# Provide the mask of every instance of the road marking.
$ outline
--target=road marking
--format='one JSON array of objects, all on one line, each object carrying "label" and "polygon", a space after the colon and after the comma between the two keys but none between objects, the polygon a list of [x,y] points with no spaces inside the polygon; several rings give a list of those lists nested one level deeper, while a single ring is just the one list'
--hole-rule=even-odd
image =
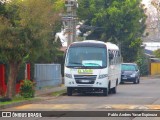
[{"label": "road marking", "polygon": [[26,110],[28,109],[35,110],[39,109],[37,110],[83,110],[87,109],[102,110],[113,110],[111,109],[116,110],[160,110],[160,105],[134,105],[118,104],[95,104],[97,105],[93,104],[26,104],[28,105],[19,106],[14,108],[14,109],[19,110]]}]

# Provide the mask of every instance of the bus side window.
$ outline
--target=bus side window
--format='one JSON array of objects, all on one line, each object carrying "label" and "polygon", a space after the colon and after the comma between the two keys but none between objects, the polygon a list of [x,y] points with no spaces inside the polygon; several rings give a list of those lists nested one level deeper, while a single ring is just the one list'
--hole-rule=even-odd
[{"label": "bus side window", "polygon": [[121,56],[119,51],[115,50],[116,51],[112,50],[110,50],[108,51],[109,55],[109,65],[115,65],[119,63],[120,63],[121,60],[120,57]]},{"label": "bus side window", "polygon": [[109,50],[109,65],[112,65],[113,64],[113,60],[114,56],[113,51]]},{"label": "bus side window", "polygon": [[114,57],[113,53],[111,51],[109,54],[109,60],[112,60]]}]

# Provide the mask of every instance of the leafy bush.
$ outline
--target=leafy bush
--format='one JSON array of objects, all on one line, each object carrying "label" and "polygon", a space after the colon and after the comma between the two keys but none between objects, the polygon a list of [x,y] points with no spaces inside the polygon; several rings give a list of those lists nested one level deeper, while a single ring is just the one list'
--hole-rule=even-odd
[{"label": "leafy bush", "polygon": [[25,98],[30,98],[34,97],[35,93],[35,83],[31,81],[26,79],[27,80],[23,80],[20,85],[21,85],[20,88],[20,95],[24,97]]},{"label": "leafy bush", "polygon": [[160,49],[159,49],[155,51],[154,50],[154,55],[158,58],[160,58]]},{"label": "leafy bush", "polygon": [[136,63],[138,64],[140,71],[141,76],[145,76],[149,74],[149,66],[150,62],[149,64],[149,58],[147,58],[147,56],[142,53],[139,53],[137,59]]}]

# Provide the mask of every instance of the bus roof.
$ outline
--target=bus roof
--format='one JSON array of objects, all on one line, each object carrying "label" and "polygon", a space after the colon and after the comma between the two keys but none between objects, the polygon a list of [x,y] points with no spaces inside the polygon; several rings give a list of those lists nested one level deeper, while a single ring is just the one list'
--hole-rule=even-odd
[{"label": "bus roof", "polygon": [[106,43],[102,41],[94,40],[85,40],[83,41],[75,42],[70,45],[70,47],[77,47],[84,46],[82,47],[87,46],[103,47],[107,47],[109,49],[119,50],[118,46],[110,42],[106,42]]},{"label": "bus roof", "polygon": [[70,46],[71,47],[90,47],[88,46],[93,47],[106,47],[105,43],[101,41],[91,40],[84,40],[86,41],[81,41],[72,43]]},{"label": "bus roof", "polygon": [[120,50],[119,49],[119,47],[117,45],[110,42],[107,42],[106,45],[108,49]]}]

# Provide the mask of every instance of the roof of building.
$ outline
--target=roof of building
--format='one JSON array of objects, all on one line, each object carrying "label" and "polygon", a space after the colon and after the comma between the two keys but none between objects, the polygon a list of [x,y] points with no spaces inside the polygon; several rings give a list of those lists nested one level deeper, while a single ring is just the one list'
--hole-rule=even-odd
[{"label": "roof of building", "polygon": [[151,57],[152,57],[156,56],[153,54],[154,51],[160,49],[160,42],[143,42],[145,54]]}]

